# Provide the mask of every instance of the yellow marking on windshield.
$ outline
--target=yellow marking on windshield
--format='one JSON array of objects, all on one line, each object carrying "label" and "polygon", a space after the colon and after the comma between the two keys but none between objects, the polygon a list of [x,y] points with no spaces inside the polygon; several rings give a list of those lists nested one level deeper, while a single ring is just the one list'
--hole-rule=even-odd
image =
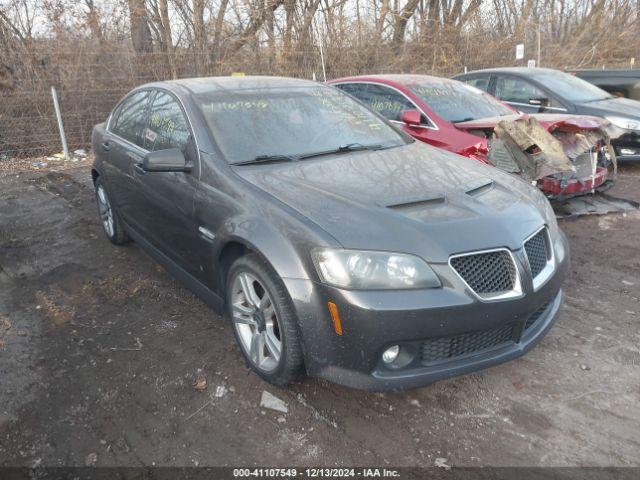
[{"label": "yellow marking on windshield", "polygon": [[269,104],[266,100],[249,100],[247,101],[222,102],[218,102],[206,105],[204,108],[213,111],[223,111],[228,110],[232,111],[239,110],[243,110],[264,109],[268,108]]},{"label": "yellow marking on windshield", "polygon": [[[341,118],[346,122],[354,126],[363,126],[373,130],[381,130],[383,123],[376,123],[366,111],[362,111],[359,106],[352,105],[343,103],[341,98],[329,96],[318,90],[310,91],[308,96],[315,97],[314,102],[318,104],[312,106],[318,115],[322,115],[323,110],[336,116]],[[278,112],[283,110],[283,102],[286,106],[292,99],[283,98],[285,99],[263,99],[213,102],[203,105],[202,108],[205,113],[217,114],[227,112],[250,112],[265,111],[268,109]],[[286,109],[289,115],[298,112],[303,116],[307,116],[305,111],[310,105],[303,105],[299,106],[292,103],[291,108]]]}]

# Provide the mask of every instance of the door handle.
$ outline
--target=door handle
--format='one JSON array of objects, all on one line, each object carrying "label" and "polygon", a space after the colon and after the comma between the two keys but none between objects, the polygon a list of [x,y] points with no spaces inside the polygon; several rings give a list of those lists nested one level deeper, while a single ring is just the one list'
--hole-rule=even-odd
[{"label": "door handle", "polygon": [[137,173],[142,175],[146,174],[146,172],[143,167],[141,163],[137,163],[133,165],[134,169]]},{"label": "door handle", "polygon": [[104,151],[109,151],[111,147],[110,143],[107,139],[107,141],[104,141],[101,145]]}]

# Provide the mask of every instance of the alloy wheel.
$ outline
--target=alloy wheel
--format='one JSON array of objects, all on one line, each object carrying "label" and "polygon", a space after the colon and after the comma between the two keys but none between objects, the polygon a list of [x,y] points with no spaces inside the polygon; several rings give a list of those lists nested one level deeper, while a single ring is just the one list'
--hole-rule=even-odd
[{"label": "alloy wheel", "polygon": [[266,372],[270,372],[276,369],[280,363],[282,352],[282,343],[281,330],[276,311],[271,298],[262,284],[255,276],[246,272],[241,272],[233,279],[231,300],[232,304],[232,320],[242,347],[250,360],[256,368]]},{"label": "alloy wheel", "polygon": [[108,236],[111,238],[114,236],[114,224],[113,211],[109,201],[108,197],[104,188],[102,185],[99,185],[97,189],[98,208],[103,227]]}]

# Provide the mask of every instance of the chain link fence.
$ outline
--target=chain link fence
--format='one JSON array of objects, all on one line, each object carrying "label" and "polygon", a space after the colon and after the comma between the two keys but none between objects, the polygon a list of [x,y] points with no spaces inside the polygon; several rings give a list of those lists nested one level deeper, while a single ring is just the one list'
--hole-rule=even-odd
[{"label": "chain link fence", "polygon": [[104,121],[116,103],[129,91],[136,86],[152,81],[198,76],[229,75],[234,72],[242,72],[248,75],[279,75],[322,80],[322,67],[319,57],[319,51],[296,52],[296,62],[277,61],[271,56],[263,53],[255,58],[240,58],[235,62],[222,66],[214,64],[207,54],[182,53],[137,55],[129,52],[104,53],[98,54],[76,53],[62,54],[58,52],[30,65],[13,77],[19,77],[7,88],[0,88],[0,161],[17,157],[33,157],[62,151],[51,90],[51,86],[56,88],[69,150],[90,146],[92,128],[96,124]]},{"label": "chain link fence", "polygon": [[[331,48],[324,51],[324,70],[319,49],[316,45],[284,54],[264,46],[244,50],[223,63],[214,61],[209,54],[178,51],[140,55],[127,50],[107,50],[79,44],[77,48],[67,47],[50,51],[37,49],[20,59],[19,68],[12,73],[12,81],[3,83],[0,74],[0,160],[22,157],[37,157],[62,151],[51,93],[52,85],[57,90],[67,142],[70,150],[89,147],[93,125],[104,121],[115,104],[134,87],[151,81],[199,76],[224,75],[240,72],[250,75],[273,75],[322,80],[324,71],[328,79],[351,75],[374,73],[417,73],[449,76],[460,72],[465,64],[471,69],[510,64],[505,58],[504,51],[511,53],[511,47],[491,53],[482,50],[482,44],[451,45],[449,51],[443,49],[439,55],[422,55],[420,50],[411,50],[396,54],[379,46],[368,48]],[[474,63],[468,59],[481,59]]]}]

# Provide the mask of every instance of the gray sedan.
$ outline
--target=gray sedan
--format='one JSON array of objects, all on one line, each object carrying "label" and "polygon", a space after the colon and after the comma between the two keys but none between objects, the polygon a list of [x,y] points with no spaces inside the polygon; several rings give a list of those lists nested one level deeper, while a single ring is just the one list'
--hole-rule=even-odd
[{"label": "gray sedan", "polygon": [[261,77],[230,77],[181,80],[148,84],[133,90],[117,105],[105,123],[96,126],[93,133],[94,165],[92,172],[100,217],[107,237],[116,245],[133,239],[217,312],[227,311],[238,344],[249,366],[264,380],[284,386],[303,373],[353,387],[376,390],[416,387],[519,357],[544,336],[554,322],[562,301],[561,283],[568,266],[568,246],[548,202],[540,192],[525,181],[475,161],[416,142],[346,94],[328,86],[301,80]]}]

